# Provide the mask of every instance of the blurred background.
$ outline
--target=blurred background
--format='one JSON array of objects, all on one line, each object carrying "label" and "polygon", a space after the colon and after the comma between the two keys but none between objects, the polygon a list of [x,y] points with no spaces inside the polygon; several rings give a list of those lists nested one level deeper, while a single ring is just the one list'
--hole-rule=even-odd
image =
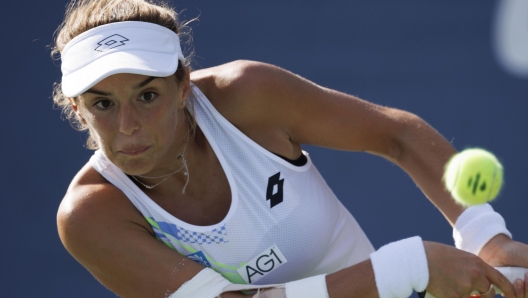
[{"label": "blurred background", "polygon": [[[205,68],[238,59],[258,60],[280,66],[324,86],[346,92],[382,105],[400,108],[418,114],[434,127],[458,149],[476,146],[485,148],[495,153],[505,166],[505,187],[493,207],[503,214],[515,239],[528,243],[527,220],[528,144],[528,0],[478,1],[388,1],[306,0],[228,1],[182,0],[172,2],[184,20],[200,18],[191,24],[196,68]],[[0,178],[2,192],[0,256],[0,297],[114,297],[68,254],[59,240],[56,229],[56,211],[71,179],[93,153],[84,147],[85,136],[72,129],[53,106],[51,96],[53,83],[61,80],[60,62],[51,60],[49,47],[55,28],[62,22],[66,1],[6,1],[1,12],[2,40],[1,79],[5,105],[0,109],[1,155],[5,163]],[[363,153],[348,153],[306,146],[314,162],[335,192],[360,223],[376,248],[389,242],[418,234],[427,240],[453,244],[451,228],[404,172],[385,160]]]}]

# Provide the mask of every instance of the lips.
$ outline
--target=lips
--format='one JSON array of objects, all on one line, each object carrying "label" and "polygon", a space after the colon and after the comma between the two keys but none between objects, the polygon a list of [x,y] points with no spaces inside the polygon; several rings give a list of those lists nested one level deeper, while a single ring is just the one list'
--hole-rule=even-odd
[{"label": "lips", "polygon": [[150,147],[151,146],[132,146],[130,147],[126,147],[120,150],[117,152],[128,156],[136,156],[141,154],[147,151]]}]

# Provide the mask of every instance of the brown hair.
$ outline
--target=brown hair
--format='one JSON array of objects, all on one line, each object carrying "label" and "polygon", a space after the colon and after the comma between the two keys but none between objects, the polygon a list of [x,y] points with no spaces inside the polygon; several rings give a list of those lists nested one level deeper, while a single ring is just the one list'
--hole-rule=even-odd
[{"label": "brown hair", "polygon": [[[64,21],[55,32],[55,42],[51,51],[52,58],[56,59],[69,41],[84,32],[99,26],[115,22],[134,21],[140,21],[152,23],[168,28],[180,36],[180,39],[186,39],[189,45],[191,39],[186,26],[189,22],[180,25],[176,11],[164,2],[155,2],[155,0],[71,0],[66,9]],[[69,120],[72,126],[79,131],[86,131],[89,127],[78,118],[67,97],[63,95],[60,83],[55,83],[53,93],[54,104],[61,109],[65,118]],[[188,127],[193,136],[196,125],[192,112],[192,97],[191,95],[184,110]],[[179,64],[174,75],[178,83],[182,82],[190,69],[190,55],[187,55],[185,65]],[[98,146],[95,140],[88,131],[87,148],[97,150]]]}]

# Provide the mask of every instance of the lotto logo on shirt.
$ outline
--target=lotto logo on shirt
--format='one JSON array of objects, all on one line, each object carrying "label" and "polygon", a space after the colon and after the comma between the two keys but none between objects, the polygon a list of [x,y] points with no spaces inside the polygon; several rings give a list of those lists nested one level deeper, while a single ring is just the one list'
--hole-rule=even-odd
[{"label": "lotto logo on shirt", "polygon": [[273,245],[243,266],[238,269],[237,271],[248,284],[255,282],[267,275],[281,266],[287,262],[287,260],[276,245]]}]

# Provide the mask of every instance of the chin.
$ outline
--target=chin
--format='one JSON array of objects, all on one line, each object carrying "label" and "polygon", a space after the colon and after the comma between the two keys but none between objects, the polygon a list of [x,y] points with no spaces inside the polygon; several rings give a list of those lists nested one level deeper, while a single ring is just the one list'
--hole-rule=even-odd
[{"label": "chin", "polygon": [[115,155],[113,159],[108,157],[113,163],[125,173],[129,175],[142,175],[152,170],[152,160],[145,157],[133,157],[123,156],[117,157]]},{"label": "chin", "polygon": [[142,175],[143,175],[151,171],[152,169],[153,168],[149,165],[140,164],[142,165],[131,164],[129,163],[125,165],[117,165],[125,174],[133,176]]}]

